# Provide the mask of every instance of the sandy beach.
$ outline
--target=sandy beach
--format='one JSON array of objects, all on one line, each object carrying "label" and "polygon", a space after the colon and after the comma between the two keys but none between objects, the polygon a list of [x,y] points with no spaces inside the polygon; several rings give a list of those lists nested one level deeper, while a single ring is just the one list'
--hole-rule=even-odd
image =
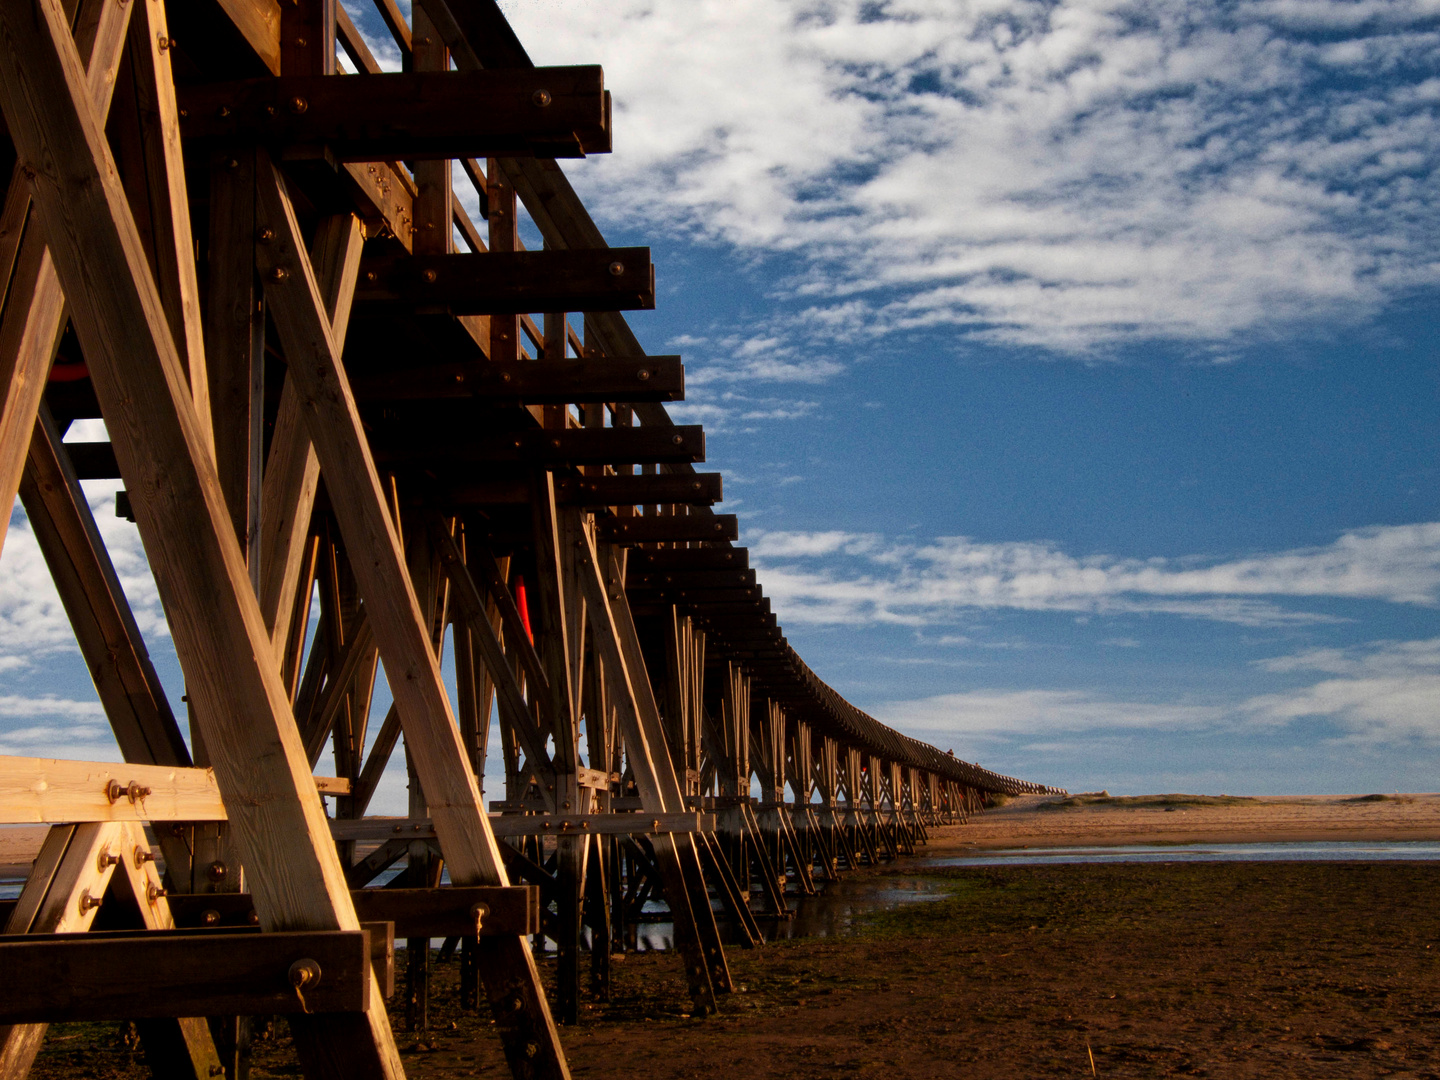
[{"label": "sandy beach", "polygon": [[[969,849],[1167,844],[1344,841],[1440,841],[1440,794],[1374,794],[1356,795],[1239,797],[1168,794],[1113,798],[1096,794],[1061,796],[1020,796],[975,816],[964,825],[933,829],[924,854],[939,856]],[[23,879],[45,836],[45,826],[0,827],[0,879]]]},{"label": "sandy beach", "polygon": [[1164,844],[1344,841],[1440,841],[1440,793],[1256,797],[1204,796],[1176,794],[1110,798],[1101,795],[1021,796],[972,818],[968,824],[933,830],[926,854],[939,855],[969,848],[1065,847]]}]

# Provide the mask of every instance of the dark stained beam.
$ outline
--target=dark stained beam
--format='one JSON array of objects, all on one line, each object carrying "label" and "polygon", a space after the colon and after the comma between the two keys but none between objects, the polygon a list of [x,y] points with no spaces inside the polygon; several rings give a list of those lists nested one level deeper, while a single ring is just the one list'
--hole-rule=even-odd
[{"label": "dark stained beam", "polygon": [[519,314],[549,311],[616,311],[654,308],[654,271],[648,247],[593,250],[490,252],[374,259],[363,263],[356,299],[359,304],[398,301],[407,306],[429,310],[445,309],[456,315]]},{"label": "dark stained beam", "polygon": [[632,475],[557,478],[557,497],[561,502],[591,507],[630,505],[710,505],[723,500],[722,476],[718,473],[691,473],[686,474]]},{"label": "dark stained beam", "polygon": [[258,142],[277,150],[324,147],[337,161],[352,162],[486,157],[495,155],[570,158],[611,151],[610,103],[598,65],[503,71],[441,72],[263,79],[193,86],[178,91],[182,135],[188,140],[213,140],[230,144]]},{"label": "dark stained beam", "polygon": [[631,552],[629,559],[627,574],[648,571],[744,569],[748,567],[748,549],[743,547],[690,549]]},{"label": "dark stained beam", "polygon": [[652,542],[663,542],[735,540],[738,536],[738,520],[735,515],[665,515],[652,517],[607,518],[598,522],[598,535],[603,540],[624,545]]},{"label": "dark stained beam", "polygon": [[628,358],[607,357],[602,360],[569,360],[552,362],[458,363],[405,368],[356,378],[351,385],[359,402],[479,398],[497,403],[550,404],[684,400],[684,367],[678,355]]},{"label": "dark stained beam", "polygon": [[[252,933],[222,933],[150,931],[135,934],[93,932],[13,936],[0,943],[0,961],[7,975],[0,983],[0,1024],[122,1020],[183,1015],[232,1015],[363,1012],[369,1003],[371,968],[368,931],[327,931]],[[139,994],[131,980],[116,973],[151,973]],[[307,963],[311,969],[308,979],[295,971]]]},{"label": "dark stained beam", "polygon": [[627,589],[716,589],[737,588],[750,589],[756,586],[756,571],[748,569],[740,570],[675,570],[660,572],[638,572],[634,570],[627,572]]},{"label": "dark stained beam", "polygon": [[703,462],[706,448],[702,426],[690,425],[661,429],[637,427],[631,428],[573,429],[564,432],[538,429],[505,433],[463,433],[461,437],[442,436],[426,441],[409,437],[396,446],[376,445],[376,459],[390,464],[411,463],[450,467],[476,463],[512,462],[546,466],[561,464],[603,464],[633,462]]}]

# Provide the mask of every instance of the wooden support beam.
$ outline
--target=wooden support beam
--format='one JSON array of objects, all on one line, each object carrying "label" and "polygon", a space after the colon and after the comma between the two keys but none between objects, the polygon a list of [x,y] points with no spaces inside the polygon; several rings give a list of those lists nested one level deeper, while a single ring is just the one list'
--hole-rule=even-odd
[{"label": "wooden support beam", "polygon": [[673,570],[661,571],[641,570],[631,567],[627,573],[626,586],[629,591],[652,589],[702,590],[730,589],[753,590],[757,587],[756,572],[750,569],[730,570]]},{"label": "wooden support beam", "polygon": [[716,473],[691,473],[686,475],[673,474],[557,477],[556,484],[557,499],[562,503],[587,507],[602,507],[671,504],[708,506],[723,500],[722,474]]},{"label": "wooden support beam", "polygon": [[[0,7],[0,103],[22,162],[33,172],[36,205],[128,486],[146,497],[132,499],[150,564],[160,587],[189,690],[241,848],[256,860],[249,870],[263,924],[276,928],[356,930],[357,922],[284,691],[213,464],[207,409],[197,409],[189,379],[144,251],[62,9],[57,0],[39,0],[23,10]],[[394,1077],[403,1074],[385,1014],[373,1008],[360,1016],[297,1024],[296,1039],[316,1075]],[[171,171],[171,197],[184,202],[183,172]],[[194,259],[177,245],[177,259]]]},{"label": "wooden support beam", "polygon": [[[628,760],[647,813],[683,811],[685,795],[667,749],[663,725],[623,589],[624,567],[616,552],[607,546],[604,564],[577,511],[564,510],[562,542],[579,550],[576,575],[593,631],[594,648],[610,681],[610,696],[626,746]],[[690,836],[661,836],[652,841],[669,903],[675,916],[676,940],[683,953],[692,998],[697,1008],[707,1011],[715,1009],[715,992],[731,990],[729,974],[700,867],[698,850]]]},{"label": "wooden support beam", "polygon": [[[483,811],[478,787],[453,717],[428,626],[420,610],[376,470],[282,176],[272,166],[258,178],[260,216],[274,238],[258,247],[266,294],[289,364],[289,373],[307,406],[307,420],[334,509],[349,548],[368,553],[353,564],[412,755],[439,833],[451,879],[458,884],[508,884],[503,864]],[[521,937],[491,939],[483,969],[509,1059],[547,1077],[568,1077],[568,1071],[533,960]]]},{"label": "wooden support beam", "polygon": [[573,66],[497,71],[366,74],[341,80],[325,77],[288,77],[195,85],[181,91],[182,132],[186,139],[262,144],[274,150],[324,147],[337,161],[354,162],[534,155],[551,159],[611,152],[609,99],[600,66]]},{"label": "wooden support beam", "polygon": [[[185,821],[226,821],[228,816],[212,769],[132,763],[120,763],[0,756],[0,824]],[[332,777],[311,777],[317,791],[340,793],[342,780]],[[346,792],[350,782],[343,781]]]},{"label": "wooden support beam", "polygon": [[[512,936],[534,933],[540,929],[540,905],[538,891],[531,886],[477,887],[448,886],[430,889],[356,888],[350,893],[361,923],[392,922],[395,935],[402,938],[423,937],[475,936],[476,932],[486,936]],[[253,912],[253,898],[247,893],[172,894],[168,899],[176,925],[189,928],[244,926]]]},{"label": "wooden support beam", "polygon": [[738,539],[738,517],[729,514],[704,516],[675,514],[644,517],[605,518],[597,521],[597,530],[602,540],[622,545],[658,542],[720,541]]},{"label": "wooden support beam", "polygon": [[384,444],[376,447],[376,458],[382,462],[456,466],[486,463],[521,463],[540,467],[568,464],[606,464],[618,462],[643,462],[704,461],[705,452],[704,431],[698,424],[662,430],[642,428],[571,429],[567,431],[535,429],[506,433],[483,432],[439,433],[427,439],[409,438],[394,445]]},{"label": "wooden support beam", "polygon": [[[497,837],[588,835],[655,835],[710,831],[716,826],[713,815],[686,811],[667,813],[642,811],[637,813],[554,814],[550,813],[504,814],[489,816],[490,827]],[[427,839],[435,836],[433,824],[427,820],[397,822],[393,819],[370,818],[353,820],[332,820],[332,834],[339,840],[384,840],[396,837]]]},{"label": "wooden support beam", "polygon": [[226,147],[211,156],[206,339],[210,401],[215,437],[216,469],[253,582],[263,581],[260,541],[264,412],[264,314],[257,287],[253,253],[255,242],[255,156],[253,151]]},{"label": "wooden support beam", "polygon": [[[182,1014],[220,1015],[362,1013],[369,1005],[372,975],[368,930],[239,934],[160,931],[30,935],[0,939],[0,961],[8,975],[0,984],[0,1023],[86,1022],[171,1017]],[[150,979],[141,994],[120,972],[163,972],[163,978]],[[308,978],[296,973],[309,966]]]},{"label": "wooden support beam", "polygon": [[[0,279],[4,279],[4,310],[0,325],[0,550],[3,546],[11,511],[24,465],[37,410],[64,323],[64,298],[36,212],[32,208],[30,187],[20,163],[14,169],[0,216]],[[87,67],[86,82],[98,112],[105,116],[110,107],[134,5],[118,0],[88,5],[78,28],[77,49]]]},{"label": "wooden support beam", "polygon": [[538,404],[605,402],[620,400],[676,401],[684,398],[684,367],[679,356],[653,356],[631,359],[606,357],[602,360],[569,360],[563,365],[538,365],[532,362],[508,363],[459,363],[417,366],[409,356],[393,371],[356,378],[352,387],[359,402],[378,402],[477,398],[498,406],[509,403]]},{"label": "wooden support beam", "polygon": [[654,307],[654,271],[648,247],[593,251],[495,251],[434,256],[393,256],[364,261],[357,300],[369,304],[395,302],[411,308],[447,310],[456,315],[519,314],[555,309],[594,311],[648,310]]},{"label": "wooden support beam", "polygon": [[655,572],[747,569],[748,565],[748,549],[743,547],[716,547],[718,548],[631,551],[629,558],[629,567],[632,572],[651,571]]}]

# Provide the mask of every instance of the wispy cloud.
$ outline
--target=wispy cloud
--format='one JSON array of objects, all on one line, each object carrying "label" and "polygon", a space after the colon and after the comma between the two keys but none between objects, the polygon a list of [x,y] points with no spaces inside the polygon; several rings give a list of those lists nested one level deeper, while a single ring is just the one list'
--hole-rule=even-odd
[{"label": "wispy cloud", "polygon": [[[32,527],[17,501],[0,559],[0,670],[21,670],[39,663],[47,654],[76,648],[74,635]],[[85,482],[87,499],[143,636],[151,641],[168,636],[169,632],[136,526],[114,515],[114,500],[119,484],[111,482]]]},{"label": "wispy cloud", "polygon": [[1229,740],[1275,732],[1303,720],[1325,720],[1336,730],[1326,744],[1368,746],[1440,743],[1440,639],[1374,642],[1346,650],[1312,650],[1257,662],[1259,669],[1278,674],[1317,671],[1333,677],[1228,701],[1215,693],[1179,700],[1137,700],[1094,690],[978,689],[908,701],[883,702],[870,710],[884,722],[925,739],[955,739],[969,746],[1024,744],[1025,750],[1038,751],[1043,745],[1033,740],[1064,737],[1070,746],[1103,756],[1105,746],[1125,754],[1127,736],[1223,733]]},{"label": "wispy cloud", "polygon": [[885,0],[731,0],[655,6],[650,0],[557,0],[543,5],[508,0],[502,5],[538,63],[601,62],[615,95],[616,153],[572,169],[582,187],[603,192],[597,205],[747,254],[786,253],[803,267],[788,283],[795,334],[841,339],[898,328],[950,325],[989,340],[1088,352],[1137,338],[1213,343],[1313,319],[1363,318],[1396,295],[1440,277],[1430,240],[1438,203],[1440,13],[1425,0],[1372,3],[1188,0]]},{"label": "wispy cloud", "polygon": [[1361,743],[1384,742],[1416,738],[1440,739],[1440,638],[1425,640],[1375,643],[1347,650],[1324,649],[1313,650],[1260,662],[1264,669],[1275,673],[1318,672],[1332,676],[1299,689],[1258,696],[1247,701],[1245,711],[1256,719],[1282,725],[1302,718],[1326,718],[1349,731],[1349,740]]},{"label": "wispy cloud", "polygon": [[1348,531],[1329,546],[1227,559],[1134,559],[1105,555],[1073,556],[1050,544],[1025,542],[981,543],[960,536],[919,543],[845,532],[762,532],[750,539],[751,550],[781,619],[793,623],[894,623],[920,625],[950,622],[970,610],[999,608],[1108,614],[1163,613],[1257,626],[1335,620],[1335,615],[1282,606],[1276,598],[1348,598],[1427,606],[1440,603],[1440,522]]}]

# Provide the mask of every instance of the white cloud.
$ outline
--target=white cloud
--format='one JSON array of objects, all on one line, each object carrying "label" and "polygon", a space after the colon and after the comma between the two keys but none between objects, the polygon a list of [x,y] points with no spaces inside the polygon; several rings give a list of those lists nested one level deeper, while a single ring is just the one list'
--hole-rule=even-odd
[{"label": "white cloud", "polygon": [[1351,741],[1367,743],[1417,739],[1440,740],[1440,638],[1415,641],[1381,642],[1350,650],[1320,649],[1264,661],[1260,666],[1275,673],[1317,671],[1334,676],[1300,689],[1252,697],[1244,709],[1256,719],[1282,725],[1301,718],[1326,718],[1348,730]]},{"label": "white cloud", "polygon": [[925,740],[956,738],[968,745],[1001,744],[1027,751],[1041,751],[1045,744],[1033,740],[1064,736],[1093,754],[1110,744],[1118,755],[1128,752],[1125,737],[1151,732],[1162,738],[1183,734],[1223,733],[1229,741],[1248,735],[1271,734],[1305,719],[1327,721],[1339,730],[1327,743],[1371,747],[1440,742],[1440,638],[1426,640],[1374,642],[1346,650],[1311,650],[1257,662],[1260,670],[1281,675],[1317,670],[1333,678],[1229,701],[1212,692],[1195,699],[1147,701],[1122,698],[1091,690],[978,689],[915,700],[883,702],[870,710],[881,721]]},{"label": "white cloud", "polygon": [[1065,690],[992,690],[988,689],[934,696],[916,701],[883,703],[871,711],[880,721],[923,740],[936,733],[977,739],[1121,729],[1179,731],[1193,731],[1222,723],[1228,712],[1216,704],[1148,702],[1118,700],[1085,691]]},{"label": "white cloud", "polygon": [[764,569],[764,584],[783,622],[840,624],[893,623],[920,625],[950,621],[968,610],[1000,608],[1091,613],[1164,613],[1250,625],[1334,621],[1334,615],[1281,607],[1276,598],[1347,598],[1429,606],[1440,603],[1440,522],[1349,531],[1331,545],[1236,559],[1128,559],[1105,555],[1074,557],[1049,544],[1020,542],[980,543],[959,536],[918,543],[843,532],[763,532],[749,539],[753,557]]},{"label": "white cloud", "polygon": [[[32,527],[17,502],[0,557],[0,670],[21,670],[32,666],[47,654],[76,649],[74,636]],[[114,482],[86,482],[84,486],[91,510],[144,639],[151,642],[168,636],[168,629],[136,526],[114,515],[115,493],[121,485]]]},{"label": "white cloud", "polygon": [[1312,319],[1363,318],[1391,297],[1440,277],[1432,246],[1440,139],[1433,74],[1440,46],[1431,3],[1137,0],[701,0],[660,6],[646,0],[501,4],[537,63],[602,63],[615,97],[615,153],[570,168],[606,211],[726,244],[743,254],[792,253],[803,267],[787,290],[808,307],[789,331],[769,333],[782,352],[797,334],[837,337],[909,326],[954,325],[991,340],[1083,351],[1139,337],[1214,342]]}]

